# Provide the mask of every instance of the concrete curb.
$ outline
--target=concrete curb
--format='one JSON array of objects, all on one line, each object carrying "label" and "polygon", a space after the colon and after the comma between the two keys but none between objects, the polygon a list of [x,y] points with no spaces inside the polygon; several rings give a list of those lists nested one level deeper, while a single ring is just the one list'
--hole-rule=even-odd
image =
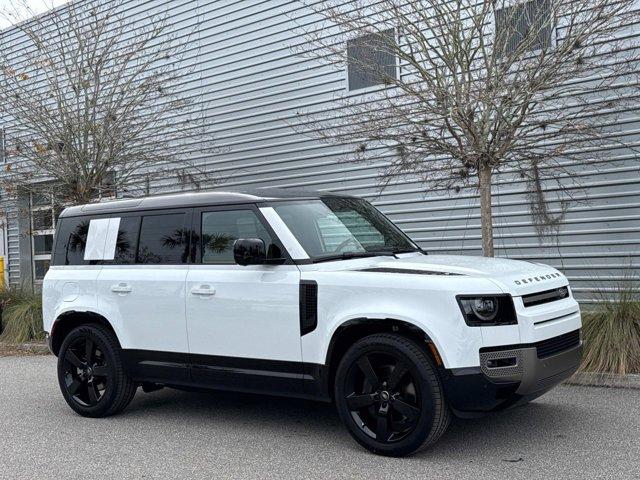
[{"label": "concrete curb", "polygon": [[582,372],[578,372],[563,383],[570,385],[586,386],[633,389],[640,389],[640,375],[635,374],[623,375],[599,373]]}]

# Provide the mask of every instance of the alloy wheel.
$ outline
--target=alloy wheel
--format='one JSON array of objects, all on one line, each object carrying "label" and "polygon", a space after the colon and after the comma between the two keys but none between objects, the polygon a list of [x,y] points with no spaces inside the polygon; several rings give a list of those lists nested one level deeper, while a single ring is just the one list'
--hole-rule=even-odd
[{"label": "alloy wheel", "polygon": [[345,400],[352,419],[361,431],[371,438],[383,443],[393,443],[402,440],[416,428],[421,414],[420,387],[406,361],[399,357],[387,352],[367,352],[358,358],[351,366],[347,375],[345,385]]},{"label": "alloy wheel", "polygon": [[76,339],[66,350],[64,354],[64,381],[65,387],[71,398],[80,405],[86,407],[92,407],[98,404],[105,394],[109,382],[108,367],[105,356],[91,336],[84,336]]}]

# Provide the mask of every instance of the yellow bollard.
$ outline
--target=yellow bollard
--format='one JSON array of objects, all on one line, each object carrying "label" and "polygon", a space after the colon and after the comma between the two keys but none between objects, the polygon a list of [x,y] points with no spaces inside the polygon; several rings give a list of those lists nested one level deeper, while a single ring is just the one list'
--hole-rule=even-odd
[{"label": "yellow bollard", "polygon": [[4,287],[5,267],[4,257],[0,256],[0,289],[3,289]]}]

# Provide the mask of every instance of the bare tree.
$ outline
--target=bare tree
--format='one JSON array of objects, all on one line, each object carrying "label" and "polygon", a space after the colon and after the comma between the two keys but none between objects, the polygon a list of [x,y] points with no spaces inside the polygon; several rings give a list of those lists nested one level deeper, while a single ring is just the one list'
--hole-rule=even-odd
[{"label": "bare tree", "polygon": [[637,16],[633,0],[382,0],[374,2],[355,0],[343,1],[303,2],[324,20],[318,26],[304,31],[306,44],[301,53],[348,70],[349,81],[359,85],[380,85],[357,96],[352,94],[341,97],[339,111],[326,114],[305,112],[314,134],[329,142],[355,145],[349,160],[385,161],[380,174],[382,188],[408,175],[419,178],[429,188],[459,189],[467,186],[478,187],[480,202],[483,253],[487,256],[494,256],[492,205],[492,186],[497,172],[509,172],[531,185],[529,193],[534,220],[551,228],[560,222],[566,209],[566,201],[555,216],[547,209],[542,185],[552,179],[561,191],[568,192],[562,179],[574,177],[577,161],[596,160],[594,152],[588,159],[580,152],[612,142],[616,112],[626,103],[638,104],[626,88],[636,67],[633,46],[624,34]]},{"label": "bare tree", "polygon": [[19,10],[4,13],[16,21],[19,12],[31,18],[0,34],[0,104],[4,117],[13,125],[7,148],[11,160],[3,177],[3,185],[8,191],[41,189],[44,183],[54,186],[57,196],[69,202],[84,203],[93,200],[101,189],[124,191],[134,183],[145,183],[139,178],[145,171],[160,177],[173,159],[180,159],[184,175],[203,181],[207,170],[202,161],[189,163],[188,159],[195,147],[200,155],[214,153],[215,149],[206,128],[199,98],[180,93],[179,86],[189,80],[193,69],[184,63],[184,53],[191,43],[171,32],[165,16],[148,15],[134,20],[128,17],[121,0],[95,0],[77,1],[42,15],[30,11],[28,2],[22,0]]}]

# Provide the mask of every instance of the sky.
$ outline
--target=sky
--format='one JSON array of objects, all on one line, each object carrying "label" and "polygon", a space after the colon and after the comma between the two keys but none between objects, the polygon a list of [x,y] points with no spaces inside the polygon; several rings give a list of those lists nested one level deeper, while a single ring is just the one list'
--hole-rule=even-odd
[{"label": "sky", "polygon": [[[0,0],[0,29],[3,29],[11,25],[11,21],[6,18],[7,17],[6,12],[10,12],[12,13],[16,11],[16,5],[24,3],[27,3],[34,12],[38,14],[42,13],[50,9],[66,3],[69,0]],[[22,10],[21,11],[22,19],[27,19]]]}]

